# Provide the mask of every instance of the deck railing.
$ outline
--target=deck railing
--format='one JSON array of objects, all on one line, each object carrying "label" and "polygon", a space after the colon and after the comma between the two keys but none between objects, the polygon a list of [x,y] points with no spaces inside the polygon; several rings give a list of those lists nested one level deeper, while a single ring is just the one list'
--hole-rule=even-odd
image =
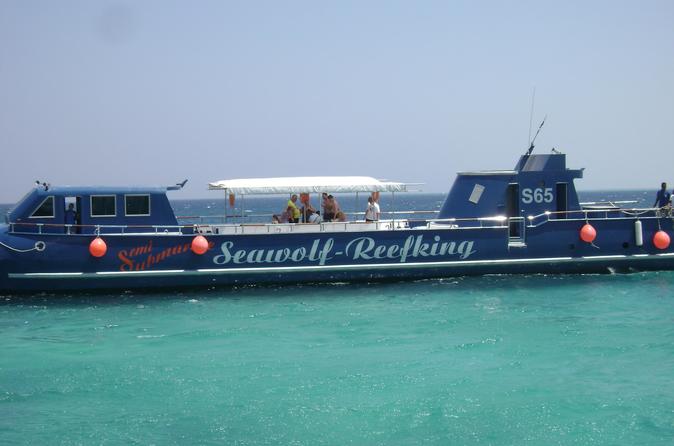
[{"label": "deck railing", "polygon": [[527,217],[529,227],[535,227],[553,220],[555,221],[562,220],[572,221],[576,220],[580,221],[626,219],[626,220],[645,219],[674,218],[674,212],[671,207],[668,208],[634,208],[630,209],[614,208],[591,208],[569,211],[549,211],[536,215]]},{"label": "deck railing", "polygon": [[[406,218],[392,218],[375,222],[367,222],[360,220],[344,222],[325,222],[317,224],[306,223],[290,224],[224,222],[220,223],[205,223],[223,217],[211,216],[177,217],[184,222],[186,218],[195,220],[191,223],[175,225],[78,225],[14,222],[9,222],[9,232],[14,234],[91,235],[154,235],[235,234],[311,233],[332,232],[353,232],[387,230],[458,229],[512,228],[514,223],[527,222],[522,226],[535,227],[554,221],[584,221],[626,219],[630,220],[643,219],[674,218],[673,209],[642,208],[628,209],[613,208],[609,209],[584,209],[571,211],[547,212],[532,216],[522,217],[510,217],[502,216],[471,218],[422,219]],[[397,211],[398,215],[417,215],[431,211]]]},{"label": "deck railing", "polygon": [[[216,224],[239,223],[254,223],[258,224],[271,223],[273,214],[268,212],[262,213],[245,212],[243,215],[225,215],[202,216],[184,215],[176,216],[176,219],[187,224]],[[414,211],[390,211],[382,212],[382,217],[393,220],[418,216],[429,216],[437,214],[438,210],[416,210]],[[364,219],[365,212],[343,212],[350,221],[358,221]]]},{"label": "deck railing", "polygon": [[17,234],[25,233],[79,235],[99,235],[103,234],[132,235],[143,234],[170,235],[193,233],[194,225],[86,225],[64,224],[36,223],[16,222],[9,222],[9,232]]}]

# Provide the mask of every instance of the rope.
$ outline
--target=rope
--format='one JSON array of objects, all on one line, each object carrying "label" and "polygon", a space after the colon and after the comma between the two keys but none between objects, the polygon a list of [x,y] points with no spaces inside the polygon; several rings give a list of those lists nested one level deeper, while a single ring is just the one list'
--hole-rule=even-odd
[{"label": "rope", "polygon": [[0,245],[12,251],[20,253],[24,253],[28,252],[35,251],[41,252],[45,250],[46,246],[45,242],[41,241],[37,241],[32,248],[26,249],[18,249],[8,245],[0,241]]},{"label": "rope", "polygon": [[633,212],[626,210],[621,210],[623,214],[633,217],[637,217],[653,211],[649,209],[650,210],[644,210],[640,212],[638,211]]}]

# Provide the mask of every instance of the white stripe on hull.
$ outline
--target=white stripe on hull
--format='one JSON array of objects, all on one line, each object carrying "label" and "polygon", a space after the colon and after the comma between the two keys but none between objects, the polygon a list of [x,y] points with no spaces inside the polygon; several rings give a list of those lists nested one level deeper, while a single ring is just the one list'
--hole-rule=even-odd
[{"label": "white stripe on hull", "polygon": [[674,253],[651,254],[624,255],[588,256],[580,257],[559,257],[514,259],[473,260],[434,262],[359,264],[320,266],[315,265],[303,266],[257,267],[225,268],[214,268],[190,270],[179,269],[171,270],[121,271],[104,271],[92,273],[78,272],[57,272],[9,273],[8,277],[12,279],[67,279],[80,278],[85,279],[109,277],[131,277],[189,275],[267,274],[274,273],[294,273],[324,271],[324,272],[358,270],[412,269],[427,268],[447,268],[477,266],[511,265],[516,264],[556,264],[596,262],[609,260],[634,261],[650,260],[674,255]]}]

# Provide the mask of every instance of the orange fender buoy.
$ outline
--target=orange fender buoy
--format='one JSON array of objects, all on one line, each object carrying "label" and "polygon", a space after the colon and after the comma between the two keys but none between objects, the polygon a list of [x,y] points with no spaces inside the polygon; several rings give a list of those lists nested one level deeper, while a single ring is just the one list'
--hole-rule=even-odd
[{"label": "orange fender buoy", "polygon": [[199,236],[194,237],[191,244],[191,250],[196,254],[201,255],[207,252],[209,248],[209,244],[206,238],[201,235],[197,235]]},{"label": "orange fender buoy", "polygon": [[300,202],[306,205],[309,201],[310,199],[310,195],[307,193],[300,193]]},{"label": "orange fender buoy", "polygon": [[92,240],[89,246],[89,251],[92,256],[99,258],[105,255],[107,251],[107,246],[103,239],[97,237],[93,240]]},{"label": "orange fender buoy", "polygon": [[584,242],[591,243],[595,240],[597,233],[594,227],[588,223],[587,223],[581,228],[580,233],[580,237]]},{"label": "orange fender buoy", "polygon": [[653,238],[653,244],[659,249],[663,250],[668,248],[670,244],[670,238],[668,234],[664,231],[662,230],[658,230],[655,234]]}]

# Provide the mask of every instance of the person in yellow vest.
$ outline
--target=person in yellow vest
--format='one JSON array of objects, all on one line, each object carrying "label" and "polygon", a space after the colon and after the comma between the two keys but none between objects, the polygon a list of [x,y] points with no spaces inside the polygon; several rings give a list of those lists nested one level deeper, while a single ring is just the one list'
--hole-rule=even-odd
[{"label": "person in yellow vest", "polygon": [[300,219],[301,212],[297,206],[296,203],[298,196],[295,194],[293,194],[287,204],[287,208],[289,215],[289,223],[298,223]]}]

